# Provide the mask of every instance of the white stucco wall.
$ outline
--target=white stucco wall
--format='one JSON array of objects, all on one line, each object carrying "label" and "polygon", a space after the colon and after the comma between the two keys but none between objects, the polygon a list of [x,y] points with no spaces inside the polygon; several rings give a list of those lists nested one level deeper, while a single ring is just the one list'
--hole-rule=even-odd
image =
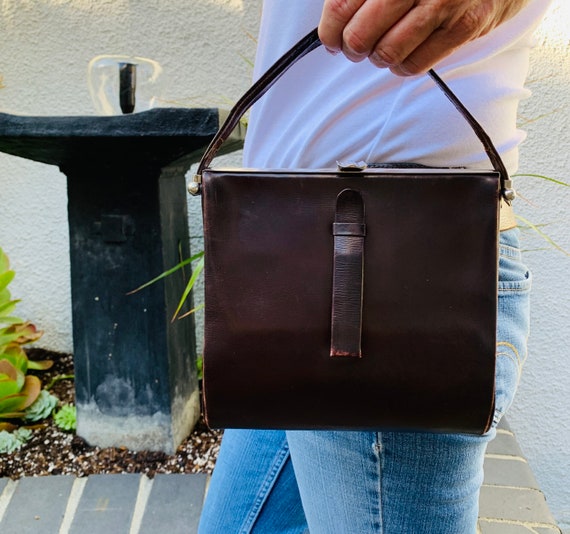
[{"label": "white stucco wall", "polygon": [[[94,113],[87,86],[86,68],[92,57],[102,54],[127,54],[151,58],[163,65],[163,99],[173,105],[222,107],[237,98],[250,82],[251,68],[245,59],[253,60],[261,0],[96,0],[0,0],[0,72],[6,87],[0,90],[0,111],[34,115],[73,115]],[[570,340],[570,257],[554,249],[527,229],[523,233],[527,260],[534,273],[534,301],[530,355],[510,421],[558,520],[570,531],[570,374],[566,365]],[[65,177],[56,168],[0,154],[0,244],[10,257],[17,274],[12,293],[22,300],[18,313],[46,330],[40,345],[60,351],[72,351]],[[570,40],[567,27],[570,16],[568,0],[555,0],[554,10],[539,32],[539,45],[534,52],[529,85],[535,95],[521,107],[521,126],[530,132],[522,151],[521,172],[542,173],[569,183],[570,125]],[[519,214],[536,224],[564,248],[570,252],[569,218],[570,189],[532,178],[519,178],[516,185],[524,198],[516,203]],[[192,221],[191,234],[200,234]],[[198,203],[191,200],[191,208],[197,211]],[[199,238],[193,239],[193,246],[199,247]]]},{"label": "white stucco wall", "polygon": [[[570,257],[549,247],[547,242],[531,231],[524,231],[525,258],[534,275],[531,335],[529,343],[529,355],[522,378],[519,394],[508,418],[511,424],[557,519],[566,532],[570,532],[570,392],[570,371],[568,365],[570,350]],[[570,3],[566,0],[558,0],[538,33],[539,43],[533,53],[532,64],[528,85],[533,92],[532,98],[523,103],[520,112],[520,126],[528,131],[528,138],[523,146],[520,172],[543,174],[570,184]],[[524,199],[519,199],[516,204],[517,212],[542,230],[570,254],[570,187],[558,186],[537,178],[517,178],[517,187]]]}]

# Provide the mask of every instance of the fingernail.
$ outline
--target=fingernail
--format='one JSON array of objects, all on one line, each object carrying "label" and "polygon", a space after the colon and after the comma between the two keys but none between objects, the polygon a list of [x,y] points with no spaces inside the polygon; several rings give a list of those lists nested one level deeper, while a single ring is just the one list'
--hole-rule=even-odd
[{"label": "fingernail", "polygon": [[377,54],[377,52],[373,52],[369,57],[370,61],[376,66],[380,68],[387,68],[392,66],[388,63]]},{"label": "fingernail", "polygon": [[351,61],[357,63],[362,61],[367,58],[367,54],[365,54],[357,53],[352,50],[347,48],[343,48],[343,52],[346,57]]},{"label": "fingernail", "polygon": [[401,74],[399,75],[407,76],[411,76],[412,74],[412,72],[407,69],[402,63],[401,65],[397,66],[398,72]]},{"label": "fingernail", "polygon": [[330,47],[325,47],[326,51],[330,54],[334,56],[338,55],[340,52],[340,50],[336,49],[328,48]]}]

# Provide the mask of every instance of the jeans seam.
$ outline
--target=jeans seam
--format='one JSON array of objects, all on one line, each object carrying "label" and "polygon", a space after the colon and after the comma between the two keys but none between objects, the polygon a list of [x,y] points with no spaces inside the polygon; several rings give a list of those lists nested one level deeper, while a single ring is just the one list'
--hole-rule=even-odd
[{"label": "jeans seam", "polygon": [[518,247],[515,247],[510,245],[500,244],[499,247],[499,255],[505,258],[519,260],[521,260],[522,256],[521,251]]},{"label": "jeans seam", "polygon": [[378,532],[380,533],[383,532],[383,527],[384,523],[383,518],[382,487],[383,462],[384,446],[382,438],[382,433],[376,433],[376,437],[375,450],[377,457],[377,481],[378,503],[378,517],[377,519],[379,528]]},{"label": "jeans seam", "polygon": [[[519,380],[522,373],[522,369],[525,363],[526,357],[521,357],[520,353],[514,345],[508,342],[501,341],[497,343],[497,357],[502,356],[506,357],[512,360],[516,364],[518,371]],[[498,348],[500,347],[505,347],[511,349],[507,351],[499,351]]]},{"label": "jeans seam", "polygon": [[[528,292],[530,288],[529,287],[525,287],[526,285],[524,280],[521,288],[521,284],[518,284],[518,287],[507,287],[501,286],[501,283],[505,284],[503,283],[505,282],[499,282],[499,288],[498,290],[499,296],[503,293],[523,293]],[[510,282],[511,284],[515,284],[515,282]]]},{"label": "jeans seam", "polygon": [[[503,341],[497,343],[497,349],[496,358],[505,357],[512,361],[517,368],[517,389],[520,382],[525,361],[526,361],[526,354],[522,358],[517,348],[511,343]],[[497,407],[494,414],[492,427],[497,427],[496,426],[505,413],[506,411]],[[503,347],[508,350],[499,350],[499,347]]]},{"label": "jeans seam", "polygon": [[275,457],[271,466],[262,484],[250,511],[239,530],[240,534],[249,534],[252,530],[258,517],[269,494],[290,453],[286,439],[281,447]]}]

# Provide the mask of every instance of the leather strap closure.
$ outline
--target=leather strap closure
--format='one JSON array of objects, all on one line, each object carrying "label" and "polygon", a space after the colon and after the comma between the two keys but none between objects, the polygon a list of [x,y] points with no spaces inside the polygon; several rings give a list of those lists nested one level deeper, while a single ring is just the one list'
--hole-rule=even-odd
[{"label": "leather strap closure", "polygon": [[357,190],[345,189],[337,196],[335,219],[333,225],[334,246],[333,269],[332,306],[330,357],[361,357],[362,318],[364,271],[364,244],[366,231],[365,220],[365,206],[361,195]]}]

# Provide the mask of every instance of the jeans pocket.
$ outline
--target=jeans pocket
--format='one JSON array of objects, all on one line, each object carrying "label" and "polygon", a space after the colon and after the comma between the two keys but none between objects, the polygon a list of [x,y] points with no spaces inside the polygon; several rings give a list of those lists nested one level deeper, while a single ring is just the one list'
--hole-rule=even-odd
[{"label": "jeans pocket", "polygon": [[501,233],[499,251],[498,313],[497,332],[495,409],[494,424],[496,426],[512,403],[516,392],[523,366],[527,356],[527,345],[530,323],[530,292],[532,281],[531,273],[521,259],[521,252],[519,246],[519,232],[517,228]]}]

